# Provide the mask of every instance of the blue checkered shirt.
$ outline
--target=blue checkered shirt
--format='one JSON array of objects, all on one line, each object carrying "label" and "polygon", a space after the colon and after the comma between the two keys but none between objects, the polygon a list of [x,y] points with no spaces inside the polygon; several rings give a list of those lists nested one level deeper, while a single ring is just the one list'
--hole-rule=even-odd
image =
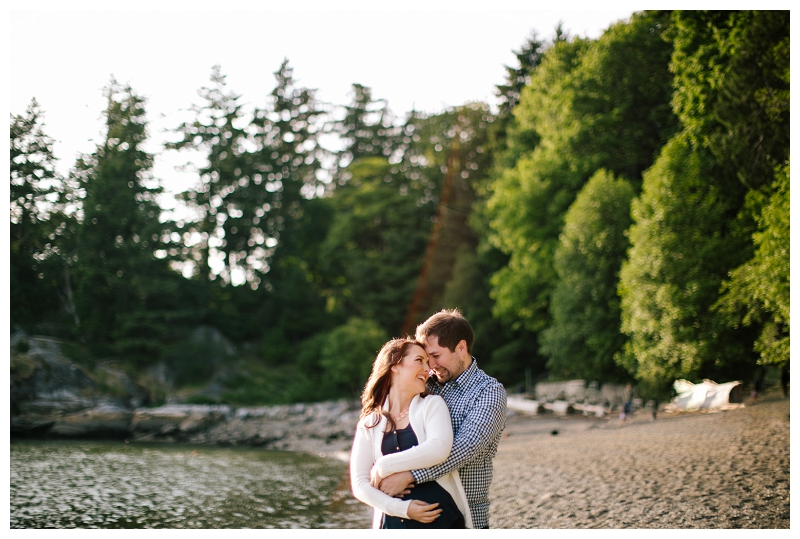
[{"label": "blue checkered shirt", "polygon": [[453,471],[458,470],[471,511],[474,528],[488,527],[489,498],[488,493],[493,475],[492,459],[496,454],[500,438],[506,422],[506,392],[503,385],[477,367],[477,362],[474,357],[469,367],[457,378],[441,385],[432,377],[428,382],[428,392],[441,396],[449,407],[454,434],[453,446],[449,457],[442,463],[427,469],[415,470],[411,472],[417,483],[432,481]]}]

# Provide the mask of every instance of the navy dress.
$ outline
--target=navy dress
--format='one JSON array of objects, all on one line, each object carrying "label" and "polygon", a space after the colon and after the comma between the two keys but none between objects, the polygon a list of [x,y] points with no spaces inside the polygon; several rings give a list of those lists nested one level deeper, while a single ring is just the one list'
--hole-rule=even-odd
[{"label": "navy dress", "polygon": [[[439,517],[430,523],[422,523],[414,520],[391,516],[384,514],[382,525],[382,529],[440,529],[465,528],[465,521],[463,516],[451,495],[440,485],[436,481],[416,484],[411,490],[410,498],[428,503],[439,503],[438,508],[443,510]],[[381,449],[383,455],[399,452],[418,445],[418,440],[410,424],[406,428],[390,431],[384,434]]]}]

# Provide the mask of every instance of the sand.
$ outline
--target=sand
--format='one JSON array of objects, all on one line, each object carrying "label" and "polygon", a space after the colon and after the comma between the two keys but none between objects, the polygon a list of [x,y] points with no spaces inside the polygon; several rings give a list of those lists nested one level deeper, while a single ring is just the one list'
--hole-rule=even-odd
[{"label": "sand", "polygon": [[661,413],[655,420],[643,411],[636,412],[629,424],[619,427],[618,418],[600,419],[577,416],[565,417],[515,415],[509,418],[494,463],[494,480],[490,490],[490,528],[586,529],[657,528],[721,529],[742,528],[769,529],[790,527],[790,444],[789,401],[776,389],[768,392],[760,401],[740,409],[717,412]]}]

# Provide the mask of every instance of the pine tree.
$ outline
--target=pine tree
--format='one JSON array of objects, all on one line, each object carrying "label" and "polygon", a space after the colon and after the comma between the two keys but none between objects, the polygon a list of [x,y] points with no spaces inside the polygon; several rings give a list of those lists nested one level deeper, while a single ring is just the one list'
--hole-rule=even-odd
[{"label": "pine tree", "polygon": [[[389,158],[396,149],[394,119],[385,100],[373,100],[371,88],[355,83],[352,87],[351,95],[352,99],[350,104],[344,107],[344,118],[334,123],[334,130],[346,146],[339,152],[339,158],[337,164],[337,171],[363,157],[376,156]],[[335,174],[339,180],[341,174]]]},{"label": "pine tree", "polygon": [[[62,309],[77,322],[70,281],[71,239],[75,226],[74,216],[66,212],[74,196],[65,179],[56,172],[53,140],[44,133],[43,114],[37,102],[34,98],[23,115],[12,115],[10,129],[10,303],[11,323],[30,330],[43,322],[59,320]],[[65,319],[63,323],[70,325],[71,319]]]},{"label": "pine tree", "polygon": [[200,94],[206,102],[202,107],[192,107],[198,119],[178,127],[183,139],[167,146],[171,149],[198,148],[206,153],[207,163],[199,169],[200,183],[182,196],[197,213],[200,218],[187,227],[200,239],[191,249],[191,259],[201,280],[215,279],[218,274],[224,283],[242,284],[246,282],[256,289],[270,269],[287,220],[302,219],[304,200],[318,193],[317,172],[322,151],[317,142],[317,110],[313,90],[295,87],[289,62],[285,60],[276,74],[277,85],[270,95],[270,105],[247,113],[239,101],[241,96],[227,91],[225,77],[218,66],[213,67],[212,86],[201,89]]},{"label": "pine tree", "polygon": [[175,329],[151,319],[157,307],[167,301],[163,281],[173,275],[166,269],[166,261],[156,259],[154,252],[162,248],[171,230],[159,221],[161,210],[155,198],[163,191],[151,174],[152,155],[142,149],[147,137],[144,99],[135,93],[129,85],[123,85],[112,79],[104,91],[108,106],[104,113],[107,131],[105,139],[92,154],[80,158],[72,174],[85,194],[81,202],[81,223],[77,231],[76,301],[81,322],[79,334],[100,353],[119,351],[150,360],[158,357],[159,341]]}]

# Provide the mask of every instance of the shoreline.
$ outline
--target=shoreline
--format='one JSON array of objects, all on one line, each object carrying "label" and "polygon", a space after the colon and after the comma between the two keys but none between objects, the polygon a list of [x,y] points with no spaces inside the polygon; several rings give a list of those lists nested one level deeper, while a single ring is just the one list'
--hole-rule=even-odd
[{"label": "shoreline", "polygon": [[[490,527],[496,529],[790,529],[790,486],[789,479],[790,445],[790,400],[783,397],[778,388],[772,388],[756,403],[732,410],[659,413],[656,420],[643,410],[636,411],[628,424],[620,427],[618,417],[600,418],[575,414],[570,415],[510,413],[494,462],[494,476],[490,491]],[[313,405],[262,407],[260,416],[248,417],[244,413],[185,437],[172,428],[131,439],[135,442],[198,445],[302,452],[347,463],[358,411],[342,412],[355,404],[335,401]],[[345,473],[339,487],[344,497],[352,497]],[[61,437],[36,437],[32,439],[77,439]]]},{"label": "shoreline", "polygon": [[753,405],[727,411],[660,413],[655,420],[640,411],[629,424],[619,427],[617,418],[603,419],[580,417],[509,417],[494,463],[494,479],[490,489],[490,524],[491,528],[578,529],[618,529],[622,528],[681,529],[788,529],[790,525],[789,495],[790,423],[790,402],[774,387]]}]

